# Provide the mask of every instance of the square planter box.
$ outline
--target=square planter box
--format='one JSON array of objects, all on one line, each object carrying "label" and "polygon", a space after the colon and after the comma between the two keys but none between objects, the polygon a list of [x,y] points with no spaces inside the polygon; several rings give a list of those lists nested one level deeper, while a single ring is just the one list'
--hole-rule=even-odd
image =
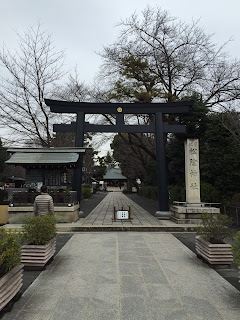
[{"label": "square planter box", "polygon": [[211,244],[210,242],[206,241],[201,237],[203,236],[196,236],[196,250],[199,257],[204,259],[210,265],[215,268],[223,268],[228,267],[232,264],[233,260],[232,246],[229,244],[224,243],[222,244]]},{"label": "square planter box", "polygon": [[23,265],[24,263],[24,267],[34,267],[43,268],[47,263],[53,256],[56,250],[56,238],[54,238],[46,245],[23,245],[21,249],[21,261]]},{"label": "square planter box", "polygon": [[1,310],[16,296],[20,289],[22,285],[23,273],[23,265],[18,265],[13,268],[9,271],[2,277],[0,279],[0,310]]}]

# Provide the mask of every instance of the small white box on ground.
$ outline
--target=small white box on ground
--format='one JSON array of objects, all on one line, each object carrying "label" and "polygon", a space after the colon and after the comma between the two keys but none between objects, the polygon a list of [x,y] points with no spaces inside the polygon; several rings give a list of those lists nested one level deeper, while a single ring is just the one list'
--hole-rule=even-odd
[{"label": "small white box on ground", "polygon": [[129,211],[127,210],[120,210],[122,211],[117,211],[117,219],[129,219]]}]

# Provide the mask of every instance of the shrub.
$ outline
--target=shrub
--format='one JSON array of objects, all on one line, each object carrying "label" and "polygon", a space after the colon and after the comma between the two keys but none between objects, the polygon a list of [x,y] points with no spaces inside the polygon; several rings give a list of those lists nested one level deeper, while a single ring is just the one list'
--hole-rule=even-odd
[{"label": "shrub", "polygon": [[234,263],[238,264],[239,266],[240,264],[240,232],[237,232],[235,236],[234,235],[233,239],[235,242],[232,247],[232,250],[234,254]]},{"label": "shrub", "polygon": [[186,198],[186,194],[185,187],[180,185],[172,185],[170,186],[169,187],[169,196],[171,205],[174,201],[184,202]]},{"label": "shrub", "polygon": [[84,184],[83,186],[82,184],[82,188],[81,197],[83,199],[87,199],[92,197],[92,190],[90,186],[91,185]]},{"label": "shrub", "polygon": [[212,184],[204,182],[201,182],[201,201],[206,202],[214,203],[219,202],[220,202],[220,193]]},{"label": "shrub", "polygon": [[127,194],[132,194],[133,193],[132,190],[124,188],[122,191],[122,193]]},{"label": "shrub", "polygon": [[240,193],[236,193],[238,194],[234,194],[232,198],[232,202],[240,202]]},{"label": "shrub", "polygon": [[21,245],[18,240],[19,236],[15,233],[7,233],[4,228],[0,228],[0,276],[2,276],[8,272],[10,270],[21,263]]},{"label": "shrub", "polygon": [[8,199],[8,192],[5,190],[0,190],[0,202],[1,202]]},{"label": "shrub", "polygon": [[226,215],[218,213],[218,214],[203,213],[201,217],[203,221],[201,226],[199,226],[196,230],[198,234],[203,236],[204,239],[212,243],[223,243],[224,238],[231,235],[232,233],[230,227],[232,223],[232,220]]},{"label": "shrub", "polygon": [[158,199],[158,190],[157,186],[144,186],[139,189],[139,195],[149,199],[156,200]]},{"label": "shrub", "polygon": [[54,216],[49,214],[47,215],[33,217],[26,219],[23,224],[23,231],[21,235],[22,240],[28,244],[41,245],[43,245],[48,244],[50,240],[56,236],[56,220]]}]

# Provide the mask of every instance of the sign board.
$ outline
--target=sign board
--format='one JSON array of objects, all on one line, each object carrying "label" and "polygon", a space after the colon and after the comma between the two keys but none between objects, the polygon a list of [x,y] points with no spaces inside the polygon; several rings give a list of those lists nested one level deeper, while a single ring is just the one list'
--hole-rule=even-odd
[{"label": "sign board", "polygon": [[121,211],[117,211],[117,219],[129,219],[129,211],[127,210],[119,210]]}]

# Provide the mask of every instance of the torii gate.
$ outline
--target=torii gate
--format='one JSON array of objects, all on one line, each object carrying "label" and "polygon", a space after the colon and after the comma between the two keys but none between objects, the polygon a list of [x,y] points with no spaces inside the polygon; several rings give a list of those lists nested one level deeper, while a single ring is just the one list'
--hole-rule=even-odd
[{"label": "torii gate", "polygon": [[[171,114],[186,113],[189,111],[189,107],[193,105],[195,101],[185,101],[166,103],[97,103],[75,102],[62,101],[46,99],[45,100],[46,105],[50,107],[51,112],[58,113],[76,113],[77,117],[77,121],[70,124],[54,124],[53,130],[56,132],[75,132],[75,147],[83,147],[84,137],[84,133],[89,132],[137,133],[155,133],[156,149],[157,173],[158,191],[159,211],[155,214],[163,217],[168,215],[169,208],[168,201],[167,178],[164,139],[164,133],[185,133],[187,128],[183,125],[170,125],[166,122],[163,121],[163,114]],[[96,125],[85,122],[85,114],[116,114],[116,125]],[[124,114],[154,114],[155,122],[145,125],[126,125],[124,122]],[[74,178],[73,185],[73,189],[77,191],[79,203],[81,199],[82,168],[79,168]]]}]

